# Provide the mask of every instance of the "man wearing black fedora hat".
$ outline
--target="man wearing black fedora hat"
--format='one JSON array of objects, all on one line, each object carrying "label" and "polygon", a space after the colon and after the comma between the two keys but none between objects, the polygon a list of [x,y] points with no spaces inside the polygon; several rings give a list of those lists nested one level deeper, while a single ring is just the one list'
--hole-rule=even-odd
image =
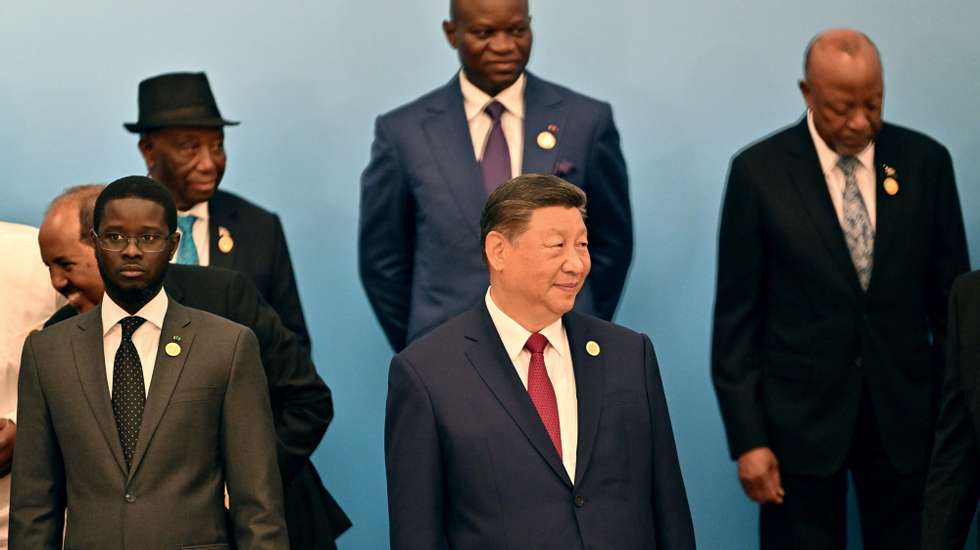
[{"label": "man wearing black fedora hat", "polygon": [[[222,117],[204,73],[166,73],[143,80],[138,87],[139,114],[137,122],[123,124],[128,131],[140,134],[139,149],[146,163],[148,175],[168,188],[173,195],[179,211],[178,225],[181,233],[192,238],[182,238],[175,259],[179,263],[222,267],[239,271],[251,278],[263,296],[276,311],[287,328],[296,333],[305,348],[309,349],[309,339],[286,241],[278,216],[238,196],[218,189],[226,166],[223,128],[240,124]],[[283,479],[286,519],[291,547],[315,549],[335,548],[334,539],[350,526],[349,520],[326,490],[312,464],[308,461],[292,479]],[[311,455],[319,443],[318,439],[308,441],[305,449],[289,449],[292,453],[304,451]]]}]

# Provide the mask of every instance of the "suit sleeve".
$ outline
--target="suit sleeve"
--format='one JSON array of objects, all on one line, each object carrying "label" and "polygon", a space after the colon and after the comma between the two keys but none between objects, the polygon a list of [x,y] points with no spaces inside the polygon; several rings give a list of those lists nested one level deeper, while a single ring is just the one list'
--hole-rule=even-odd
[{"label": "suit sleeve", "polygon": [[589,281],[596,316],[608,320],[612,320],[622,294],[633,253],[633,230],[627,171],[625,162],[620,146],[620,137],[612,117],[612,111],[608,104],[603,105],[591,150],[585,186],[588,194],[587,217],[592,265]]},{"label": "suit sleeve", "polygon": [[282,488],[275,453],[275,435],[266,382],[262,369],[257,340],[250,330],[242,329],[236,346],[222,408],[221,448],[230,503],[230,525],[234,533],[235,547],[239,550],[286,550],[289,546],[284,519]]},{"label": "suit sleeve", "polygon": [[63,460],[41,383],[34,351],[34,336],[30,336],[24,345],[18,384],[18,435],[13,457],[9,538],[10,549],[55,550],[61,549],[66,501],[66,481]]},{"label": "suit sleeve", "polygon": [[676,449],[674,437],[658,364],[652,344],[647,336],[643,335],[644,363],[646,378],[646,387],[651,417],[653,453],[653,482],[652,495],[657,547],[668,550],[694,549],[696,546],[693,525],[688,501]]},{"label": "suit sleeve", "polygon": [[922,548],[935,549],[962,549],[980,496],[980,482],[977,465],[980,460],[976,433],[970,419],[970,410],[966,404],[971,393],[964,392],[964,387],[974,387],[976,375],[976,365],[968,366],[970,380],[961,376],[958,312],[963,306],[976,307],[976,303],[959,305],[957,293],[954,289],[949,309],[949,335],[947,339],[947,358],[936,437],[926,484],[922,532]]},{"label": "suit sleeve", "polygon": [[305,348],[309,349],[311,344],[288,247],[279,215],[273,215],[274,219],[273,235],[273,242],[278,243],[274,257],[269,259],[271,265],[275,267],[275,273],[271,278],[270,287],[265,295],[266,300],[278,313],[284,325],[298,337],[300,342]]},{"label": "suit sleeve", "polygon": [[940,370],[945,363],[943,356],[945,348],[947,309],[950,289],[956,277],[969,271],[970,266],[963,219],[954,176],[952,161],[946,147],[939,147],[935,172],[937,181],[929,183],[938,190],[937,206],[933,216],[936,237],[931,249],[934,253],[928,272],[931,278],[928,282],[929,315],[933,338],[933,351],[934,363]]},{"label": "suit sleeve", "polygon": [[395,149],[389,141],[383,119],[379,117],[376,122],[374,142],[371,151],[371,159],[361,178],[361,194],[358,249],[360,277],[371,305],[393,350],[399,351],[406,346],[407,328],[410,311],[410,295],[412,286],[415,239],[414,200],[407,183]]},{"label": "suit sleeve", "polygon": [[318,374],[307,347],[302,346],[297,336],[286,328],[273,308],[264,301],[252,283],[244,275],[231,271],[233,279],[228,288],[228,311],[238,312],[237,318],[231,319],[251,328],[258,340],[263,364],[271,398],[271,405],[277,440],[278,462],[284,486],[288,486],[318,446],[333,416],[332,396],[330,390]]},{"label": "suit sleeve", "polygon": [[444,507],[443,466],[434,410],[427,389],[410,363],[396,355],[390,364],[385,430],[385,455],[388,491],[391,550],[449,550],[443,517]]},{"label": "suit sleeve", "polygon": [[727,434],[730,453],[733,459],[754,448],[768,446],[765,419],[760,395],[761,365],[759,343],[763,320],[764,258],[764,241],[762,215],[751,179],[742,157],[736,157],[732,163],[722,211],[719,238],[717,283],[713,327],[712,360],[712,376]]}]

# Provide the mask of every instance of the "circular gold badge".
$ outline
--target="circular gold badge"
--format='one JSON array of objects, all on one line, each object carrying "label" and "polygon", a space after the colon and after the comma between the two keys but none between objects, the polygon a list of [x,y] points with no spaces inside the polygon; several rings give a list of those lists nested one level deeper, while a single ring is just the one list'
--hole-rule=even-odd
[{"label": "circular gold badge", "polygon": [[586,343],[586,350],[588,354],[594,357],[600,355],[600,347],[598,343],[591,340]]},{"label": "circular gold badge", "polygon": [[229,253],[234,247],[234,242],[229,234],[224,234],[219,237],[218,246],[219,250],[223,253]]},{"label": "circular gold badge", "polygon": [[883,185],[885,192],[889,195],[893,196],[897,194],[899,190],[899,186],[897,181],[893,178],[889,177],[884,180]]},{"label": "circular gold badge", "polygon": [[181,351],[180,345],[174,342],[169,342],[165,347],[165,351],[168,356],[175,357],[179,355]]},{"label": "circular gold badge", "polygon": [[553,149],[556,145],[557,141],[556,136],[552,132],[546,131],[541,131],[537,136],[536,141],[539,147],[545,150],[549,150]]}]

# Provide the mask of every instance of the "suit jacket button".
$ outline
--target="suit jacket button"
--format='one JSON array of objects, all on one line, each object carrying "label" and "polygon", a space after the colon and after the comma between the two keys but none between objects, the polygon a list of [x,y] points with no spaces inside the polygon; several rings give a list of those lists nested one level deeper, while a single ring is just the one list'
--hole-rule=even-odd
[{"label": "suit jacket button", "polygon": [[128,503],[133,503],[136,501],[136,497],[130,493],[126,493],[124,496],[124,500]]},{"label": "suit jacket button", "polygon": [[574,497],[574,503],[576,507],[582,507],[586,504],[586,500],[583,496],[579,495]]}]

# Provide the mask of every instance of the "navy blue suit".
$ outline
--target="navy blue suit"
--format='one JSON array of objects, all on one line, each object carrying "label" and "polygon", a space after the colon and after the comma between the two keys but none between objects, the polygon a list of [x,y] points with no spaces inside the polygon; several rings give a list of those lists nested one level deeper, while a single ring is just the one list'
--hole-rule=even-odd
[{"label": "navy blue suit", "polygon": [[[486,197],[479,165],[475,159],[458,76],[444,86],[377,119],[370,163],[362,174],[359,243],[360,276],[372,306],[392,347],[398,351],[411,341],[478,302],[490,283],[482,259],[479,221]],[[632,256],[632,225],[626,168],[609,105],[526,74],[523,173],[556,174],[584,189],[588,196],[588,219],[592,272],[578,300],[577,310],[611,320],[621,295]],[[537,146],[537,135],[551,126],[556,127],[557,145],[549,151]]]},{"label": "navy blue suit", "polygon": [[[385,438],[392,550],[410,550],[532,548],[536,550],[581,550],[595,548],[623,550],[693,549],[696,543],[657,362],[648,337],[590,316],[572,312],[563,317],[573,362],[578,405],[578,441],[575,479],[573,485],[503,345],[483,302],[423,337],[391,360]],[[585,345],[591,339],[602,347],[597,357],[586,353]]]}]

